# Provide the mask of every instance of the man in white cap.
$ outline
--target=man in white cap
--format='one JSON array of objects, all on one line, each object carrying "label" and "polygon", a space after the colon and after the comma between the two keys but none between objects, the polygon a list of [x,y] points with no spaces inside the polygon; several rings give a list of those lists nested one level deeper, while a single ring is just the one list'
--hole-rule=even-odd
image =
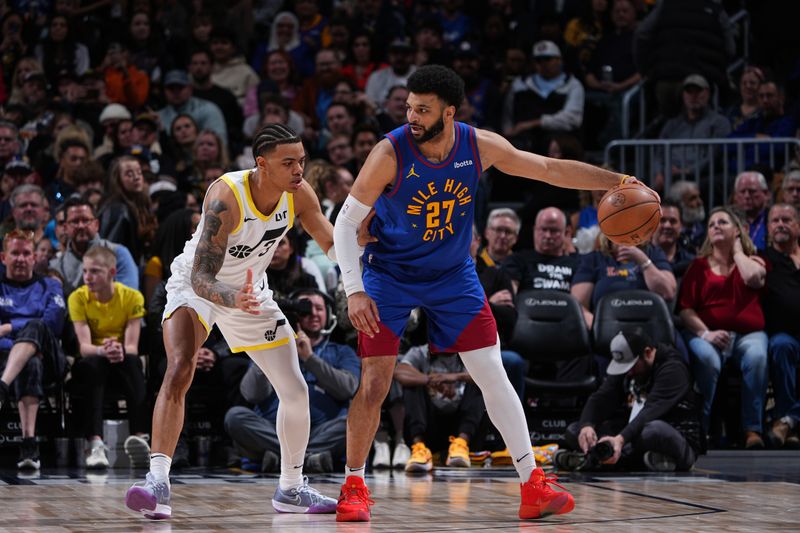
[{"label": "man in white cap", "polygon": [[[599,466],[598,461],[611,466],[619,463],[621,467],[636,468],[643,463],[651,471],[689,470],[703,449],[700,420],[688,367],[673,346],[654,342],[639,326],[617,334],[611,341],[610,348],[612,359],[608,366],[606,379],[597,391],[590,396],[578,421],[567,427],[567,445],[572,451],[565,450],[555,457],[556,467],[567,469],[585,469]],[[608,452],[604,456],[600,451],[604,446]]]},{"label": "man in white cap", "polygon": [[132,116],[129,110],[121,104],[117,103],[110,103],[103,108],[98,120],[103,129],[104,133],[102,143],[93,151],[93,158],[96,159],[104,155],[114,151],[114,144],[113,139],[115,130],[121,121],[127,120],[131,120]]},{"label": "man in white cap", "polygon": [[535,73],[525,78],[519,77],[514,80],[505,101],[502,122],[503,134],[520,148],[529,149],[539,153],[546,153],[548,138],[553,132],[576,132],[581,126],[583,121],[584,99],[584,89],[580,82],[573,76],[564,72],[561,51],[553,41],[538,41],[534,46],[532,52],[535,65]]}]

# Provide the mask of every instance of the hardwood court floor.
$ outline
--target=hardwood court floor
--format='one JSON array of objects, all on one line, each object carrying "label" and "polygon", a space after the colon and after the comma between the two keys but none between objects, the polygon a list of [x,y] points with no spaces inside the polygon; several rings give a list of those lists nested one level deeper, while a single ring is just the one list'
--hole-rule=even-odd
[{"label": "hardwood court floor", "polygon": [[[576,498],[576,509],[568,515],[521,523],[516,517],[519,489],[513,471],[473,469],[468,471],[442,470],[435,476],[409,477],[401,473],[380,473],[367,479],[376,502],[371,523],[336,523],[332,515],[280,515],[273,511],[269,503],[277,482],[276,478],[219,471],[196,471],[173,477],[173,519],[165,522],[150,522],[124,510],[123,499],[126,489],[137,476],[131,472],[110,471],[107,475],[87,475],[81,471],[44,471],[37,478],[25,479],[10,471],[0,473],[0,501],[2,505],[1,532],[83,532],[276,531],[291,533],[332,532],[338,533],[539,531],[552,532],[663,532],[672,533],[716,531],[735,532],[800,531],[800,479],[797,475],[800,453],[761,456],[756,460],[775,468],[755,468],[752,455],[734,454],[705,458],[692,473],[677,475],[630,474],[565,476],[562,480]],[[311,482],[325,494],[337,496],[340,476],[314,476]]]}]

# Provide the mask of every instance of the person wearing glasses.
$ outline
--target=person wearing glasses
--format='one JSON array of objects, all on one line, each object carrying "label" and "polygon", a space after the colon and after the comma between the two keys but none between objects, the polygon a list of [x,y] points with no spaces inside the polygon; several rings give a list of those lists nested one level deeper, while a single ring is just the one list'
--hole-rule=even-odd
[{"label": "person wearing glasses", "polygon": [[59,272],[65,280],[64,291],[67,296],[83,284],[82,260],[84,255],[93,245],[101,245],[110,248],[116,256],[116,269],[115,280],[130,288],[139,290],[139,280],[137,267],[130,252],[125,246],[103,239],[99,238],[99,223],[93,207],[89,201],[81,198],[70,198],[64,203],[65,223],[64,227],[67,239],[67,243],[63,253],[50,262],[50,267]]}]

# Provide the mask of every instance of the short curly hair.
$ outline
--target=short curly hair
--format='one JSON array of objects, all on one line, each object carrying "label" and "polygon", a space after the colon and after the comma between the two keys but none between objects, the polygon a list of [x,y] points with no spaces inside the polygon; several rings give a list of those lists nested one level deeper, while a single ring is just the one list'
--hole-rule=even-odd
[{"label": "short curly hair", "polygon": [[465,97],[465,91],[463,79],[451,69],[440,65],[427,65],[418,68],[409,78],[407,83],[407,87],[410,92],[421,94],[435,94],[449,106],[452,105],[458,110]]}]

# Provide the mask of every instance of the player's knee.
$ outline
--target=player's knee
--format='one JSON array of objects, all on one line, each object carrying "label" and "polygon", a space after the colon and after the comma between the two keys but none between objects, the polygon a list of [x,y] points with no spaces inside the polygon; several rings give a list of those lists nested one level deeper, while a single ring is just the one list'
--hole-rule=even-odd
[{"label": "player's knee", "polygon": [[188,389],[191,383],[194,367],[193,356],[179,353],[172,356],[169,360],[166,373],[163,381],[171,388],[176,388],[181,390]]},{"label": "player's knee", "polygon": [[362,377],[360,392],[366,402],[370,405],[381,405],[387,394],[392,381],[392,373],[387,376],[380,374],[375,374],[365,373]]}]

